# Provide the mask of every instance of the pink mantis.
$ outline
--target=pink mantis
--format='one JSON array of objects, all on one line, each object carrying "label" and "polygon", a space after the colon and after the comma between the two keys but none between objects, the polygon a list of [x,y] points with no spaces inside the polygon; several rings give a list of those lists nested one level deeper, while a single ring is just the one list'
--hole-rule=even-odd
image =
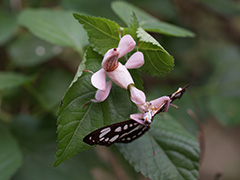
[{"label": "pink mantis", "polygon": [[[134,49],[136,43],[130,35],[126,35],[121,38],[117,48],[113,48],[107,51],[107,52],[104,56],[102,63],[102,68],[98,71],[92,75],[91,79],[92,85],[98,89],[95,95],[95,99],[90,100],[96,102],[101,102],[105,100],[108,96],[113,82],[122,88],[126,89],[130,91],[130,97],[133,103],[135,103],[141,112],[142,113],[131,114],[129,120],[116,123],[105,126],[98,129],[85,136],[83,140],[86,144],[93,145],[97,144],[100,145],[109,146],[114,143],[128,143],[132,141],[141,136],[150,129],[150,125],[155,115],[161,112],[167,111],[171,103],[176,99],[181,98],[187,87],[179,88],[176,92],[169,96],[163,96],[147,103],[145,93],[135,87],[133,80],[130,74],[127,69],[132,69],[141,67],[144,63],[144,57],[142,53],[138,51],[133,54],[128,60],[124,66],[118,60],[118,59]],[[110,81],[106,82],[106,74],[110,79]],[[154,147],[153,150],[154,153]]]},{"label": "pink mantis", "polygon": [[[124,66],[117,60],[126,54],[133,50],[136,44],[132,37],[130,35],[126,35],[121,38],[117,48],[113,48],[107,51],[103,59],[101,64],[102,68],[92,75],[91,80],[92,85],[98,89],[95,95],[95,99],[90,100],[96,102],[101,102],[105,100],[108,96],[110,92],[112,86],[112,82],[121,87],[130,91],[130,97],[132,101],[137,105],[141,113],[134,114],[130,115],[130,118],[141,124],[151,123],[151,122],[156,110],[158,110],[161,106],[167,102],[166,107],[161,111],[167,111],[169,107],[170,103],[170,99],[167,95],[156,99],[146,103],[146,98],[145,93],[135,87],[132,77],[127,69],[133,69],[141,67],[144,63],[144,58],[143,53],[138,51],[133,54],[128,60]],[[112,80],[106,82],[106,75]]]},{"label": "pink mantis", "polygon": [[[118,63],[118,59],[126,54],[131,51],[132,51],[136,44],[132,37],[129,35],[124,35],[126,36],[122,37],[117,48],[113,48],[107,51],[107,52],[104,56],[102,63],[102,67],[100,70],[93,74],[91,81],[94,87],[98,89],[95,96],[95,99],[91,100],[94,102],[101,102],[105,100],[108,96],[111,88],[112,86],[112,82],[125,89],[127,89],[130,84],[134,84],[133,80],[128,70],[126,69],[132,69],[141,67],[144,63],[144,57],[142,53],[138,51],[136,52],[130,57],[125,65],[122,65],[119,61]],[[131,99],[136,104],[140,101],[144,101],[146,97],[144,93],[136,88],[132,94]],[[111,80],[111,81],[106,82],[106,74]]]}]

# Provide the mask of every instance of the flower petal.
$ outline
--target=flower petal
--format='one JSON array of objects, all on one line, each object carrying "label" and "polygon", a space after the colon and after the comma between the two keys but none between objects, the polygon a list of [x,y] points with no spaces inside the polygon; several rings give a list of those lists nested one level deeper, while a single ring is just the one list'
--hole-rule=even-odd
[{"label": "flower petal", "polygon": [[156,107],[157,109],[161,107],[163,104],[164,103],[167,101],[167,103],[166,107],[163,111],[163,112],[167,111],[170,105],[170,98],[167,96],[163,96],[154,100],[150,101],[151,105]]},{"label": "flower petal", "polygon": [[101,68],[100,70],[93,74],[91,78],[91,82],[93,86],[100,90],[105,90],[106,88],[106,79],[105,70]]},{"label": "flower petal", "polygon": [[144,63],[144,58],[143,53],[138,51],[139,52],[135,52],[128,60],[125,65],[126,68],[129,69],[133,69],[141,67]]},{"label": "flower petal", "polygon": [[146,97],[143,91],[142,91],[138,89],[132,84],[131,83],[129,87],[130,89],[130,94],[132,102],[133,102],[138,105],[144,104],[146,101]]},{"label": "flower petal", "polygon": [[129,84],[133,84],[134,83],[132,78],[129,72],[125,66],[124,66],[119,62],[118,66],[114,71],[110,72],[106,72],[106,73],[111,80],[116,84],[122,88],[127,89]]},{"label": "flower petal", "polygon": [[97,102],[101,102],[105,100],[108,96],[110,92],[112,85],[112,81],[108,81],[107,83],[106,81],[106,89],[104,90],[100,90],[98,89],[95,95],[95,99],[93,99],[90,101]]},{"label": "flower petal", "polygon": [[123,56],[129,52],[133,50],[136,44],[136,43],[130,35],[126,35],[122,37],[120,41],[117,50],[118,48],[119,54],[119,58]]}]

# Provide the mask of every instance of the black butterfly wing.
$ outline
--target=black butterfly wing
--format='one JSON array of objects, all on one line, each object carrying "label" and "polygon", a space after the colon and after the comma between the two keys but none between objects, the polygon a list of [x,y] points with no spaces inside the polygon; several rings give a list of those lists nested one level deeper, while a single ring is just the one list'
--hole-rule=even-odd
[{"label": "black butterfly wing", "polygon": [[146,132],[150,129],[150,124],[143,125],[136,122],[137,121],[131,120],[130,121],[134,122],[134,126],[130,129],[124,133],[117,139],[116,143],[127,143],[131,142],[136,139],[143,135]]},{"label": "black butterfly wing", "polygon": [[136,139],[142,135],[147,131],[149,130],[150,126],[148,125],[142,125],[131,119],[129,120],[112,124],[98,129],[96,130],[84,137],[83,141],[88,144],[91,145],[96,145],[94,144],[100,145],[109,146],[113,144],[114,143],[128,143]]}]

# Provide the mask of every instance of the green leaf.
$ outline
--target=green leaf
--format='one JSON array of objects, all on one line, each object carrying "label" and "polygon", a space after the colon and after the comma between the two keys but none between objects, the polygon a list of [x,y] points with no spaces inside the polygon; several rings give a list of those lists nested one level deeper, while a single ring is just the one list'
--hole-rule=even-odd
[{"label": "green leaf", "polygon": [[206,104],[208,109],[223,125],[232,126],[240,123],[239,114],[239,110],[240,90],[239,92],[240,86],[240,76],[239,71],[240,63],[239,58],[240,60],[240,55],[239,50],[237,46],[231,46],[219,45],[212,48],[207,48],[209,56],[205,57],[212,60],[216,60],[216,64],[208,83],[204,88],[205,92],[200,94],[207,94],[208,103]]},{"label": "green leaf", "polygon": [[[109,96],[104,102],[100,103],[94,103],[89,101],[95,97],[96,89],[92,85],[90,79],[92,74],[84,72],[74,81],[63,98],[62,105],[59,109],[58,116],[58,147],[56,155],[56,159],[54,165],[57,166],[61,163],[75,154],[90,148],[90,146],[84,143],[82,140],[87,134],[96,129],[108,124],[121,121],[128,119],[131,113],[136,112],[136,108],[129,99],[129,95],[127,91],[123,89],[116,86],[113,87]],[[100,69],[100,65],[102,58],[99,54],[95,52],[89,47],[86,54],[86,61],[85,65],[86,69],[90,70],[94,72]]]},{"label": "green leaf", "polygon": [[0,71],[0,90],[2,90],[16,87],[24,84],[30,81],[32,78],[19,73],[11,72],[4,72]]},{"label": "green leaf", "polygon": [[137,69],[128,69],[128,70],[130,73],[133,79],[135,85],[138,89],[143,90],[144,90],[143,83],[143,79],[142,81],[141,75]]},{"label": "green leaf", "polygon": [[11,178],[15,173],[22,163],[22,156],[20,150],[16,141],[14,138],[7,129],[0,124],[0,167],[0,179],[3,180],[7,180]]},{"label": "green leaf", "polygon": [[1,11],[0,14],[0,44],[1,45],[5,43],[13,36],[17,29],[17,22],[16,17],[17,16],[13,15],[6,14]]},{"label": "green leaf", "polygon": [[38,117],[37,118],[27,115],[21,115],[13,118],[13,126],[12,128],[18,139],[20,143],[23,150],[24,160],[22,166],[14,176],[13,180],[70,180],[77,180],[80,176],[82,179],[93,180],[92,176],[90,172],[89,162],[87,162],[90,158],[94,158],[96,164],[99,164],[99,159],[94,151],[90,151],[87,153],[82,153],[77,157],[66,163],[56,168],[53,167],[54,153],[56,149],[55,135],[55,118],[50,116]]},{"label": "green leaf", "polygon": [[62,11],[43,9],[29,9],[22,11],[19,17],[19,23],[23,26],[29,29],[33,34],[42,39],[51,43],[58,45],[64,46],[68,46],[73,48],[79,52],[82,52],[82,48],[87,45],[87,36],[85,32],[81,26],[76,22],[72,16],[72,12],[68,11]]},{"label": "green leaf", "polygon": [[179,14],[176,8],[176,4],[174,2],[167,0],[152,0],[150,4],[149,1],[146,1],[142,0],[144,1],[139,1],[133,4],[136,6],[142,7],[146,12],[151,12],[151,14],[157,15],[159,17],[164,17],[164,19],[170,19],[168,20],[178,19]]},{"label": "green leaf", "polygon": [[18,37],[13,43],[12,42],[8,48],[8,50],[11,60],[14,64],[15,66],[22,67],[27,67],[36,66],[48,60],[54,56],[59,54],[62,50],[62,48],[58,46],[54,46],[29,34],[25,34]]},{"label": "green leaf", "polygon": [[84,12],[90,15],[102,17],[105,17],[111,19],[115,19],[117,18],[113,11],[112,11],[110,7],[110,2],[113,0],[107,0],[103,1],[95,0],[82,1],[76,0],[62,0],[60,1],[61,5],[60,6],[65,9],[75,10],[77,11]]},{"label": "green leaf", "polygon": [[132,13],[130,23],[128,27],[129,28],[124,28],[124,30],[122,32],[122,36],[126,34],[127,34],[131,35],[136,42],[138,42],[137,31],[139,27],[139,23],[135,14],[134,13],[133,11]]},{"label": "green leaf", "polygon": [[227,16],[236,16],[240,14],[240,9],[238,5],[238,3],[226,0],[200,0],[201,4],[202,3],[211,9],[215,11],[220,14]]},{"label": "green leaf", "polygon": [[[93,180],[93,178],[91,174],[90,173],[89,169],[86,165],[86,159],[84,159],[84,154],[73,159],[69,162],[60,167],[55,168],[51,165],[54,160],[54,155],[53,155],[56,147],[50,144],[46,144],[48,145],[45,145],[45,149],[41,148],[44,152],[36,152],[26,153],[24,157],[24,163],[22,167],[17,173],[14,178],[14,180],[67,180],[71,179],[72,180],[79,180],[79,178],[89,180]],[[88,158],[93,158],[93,157],[92,153],[91,155],[87,155]],[[37,176],[35,175],[38,174]]]},{"label": "green leaf", "polygon": [[[59,106],[61,99],[66,91],[71,81],[72,77],[71,75],[64,71],[60,69],[53,69],[50,71],[48,71],[44,73],[39,82],[39,85],[36,90],[37,95],[40,102],[42,106],[45,109],[49,111],[52,111],[55,115],[56,111],[56,108]],[[61,81],[58,80],[60,79]]]},{"label": "green leaf", "polygon": [[125,157],[135,169],[136,171],[140,171],[143,175],[153,180],[159,180],[157,179],[166,180],[198,180],[199,176],[198,174],[199,166],[199,152],[200,152],[198,144],[197,139],[188,133],[172,118],[168,115],[164,116],[166,118],[161,119],[159,115],[155,117],[154,121],[151,125],[150,133],[155,151],[155,156],[154,156],[150,140],[147,134],[131,143],[127,144],[117,144],[118,147]]},{"label": "green leaf", "polygon": [[136,15],[139,21],[140,27],[148,31],[165,34],[166,35],[168,35],[180,37],[193,37],[194,35],[195,34],[190,31],[185,29],[168,23],[161,21],[150,15],[140,9],[129,3],[121,1],[117,1],[112,3],[112,8],[117,15],[126,23],[124,24],[130,24],[131,14],[133,11]]},{"label": "green leaf", "polygon": [[103,55],[110,49],[112,48],[116,48],[118,45],[120,39],[119,38],[119,32],[120,28],[118,24],[113,21],[104,18],[87,16],[74,13],[74,17],[83,25],[83,27],[87,32],[88,33],[89,41],[94,50],[95,51]]},{"label": "green leaf", "polygon": [[239,120],[240,114],[239,108],[240,106],[240,100],[239,96],[237,97],[230,97],[225,95],[219,94],[215,94],[214,96],[213,94],[209,100],[208,106],[212,112],[220,122],[222,124],[226,126],[232,126],[240,124],[240,118]]},{"label": "green leaf", "polygon": [[137,32],[138,38],[140,39],[139,50],[140,51],[144,54],[145,63],[141,69],[150,74],[154,76],[158,76],[163,75],[168,72],[172,70],[174,65],[174,60],[172,56],[158,43],[155,39],[141,28],[139,28]]}]

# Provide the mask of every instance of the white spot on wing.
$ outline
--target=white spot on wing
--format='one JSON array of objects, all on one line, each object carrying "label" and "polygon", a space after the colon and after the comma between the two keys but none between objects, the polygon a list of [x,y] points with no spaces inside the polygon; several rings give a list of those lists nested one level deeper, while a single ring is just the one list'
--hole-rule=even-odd
[{"label": "white spot on wing", "polygon": [[[125,136],[137,130],[142,126],[140,125],[139,125],[133,129],[132,130],[121,135],[120,138]],[[141,130],[140,133],[142,133]]]},{"label": "white spot on wing", "polygon": [[107,131],[107,132],[111,130],[111,128],[109,127],[106,128],[101,130],[100,132],[102,133],[106,131]]},{"label": "white spot on wing", "polygon": [[92,138],[92,136],[90,136],[89,139],[90,141]]},{"label": "white spot on wing", "polygon": [[132,127],[133,125],[134,124],[129,124],[129,127]]},{"label": "white spot on wing", "polygon": [[126,125],[128,124],[124,125],[123,129],[126,130],[128,129],[128,125]]},{"label": "white spot on wing", "polygon": [[105,138],[101,138],[100,141],[103,141],[104,139]]},{"label": "white spot on wing", "polygon": [[105,141],[108,141],[109,139],[110,138],[106,138]]},{"label": "white spot on wing", "polygon": [[114,142],[119,136],[120,135],[116,135],[109,140],[109,141]]},{"label": "white spot on wing", "polygon": [[131,140],[130,136],[129,138],[128,136],[127,140]]},{"label": "white spot on wing", "polygon": [[101,135],[100,133],[99,138],[101,138],[112,130],[111,129],[110,127],[107,128],[103,129],[100,131]]},{"label": "white spot on wing", "polygon": [[115,132],[120,132],[122,129],[120,125],[119,127],[115,129]]}]

